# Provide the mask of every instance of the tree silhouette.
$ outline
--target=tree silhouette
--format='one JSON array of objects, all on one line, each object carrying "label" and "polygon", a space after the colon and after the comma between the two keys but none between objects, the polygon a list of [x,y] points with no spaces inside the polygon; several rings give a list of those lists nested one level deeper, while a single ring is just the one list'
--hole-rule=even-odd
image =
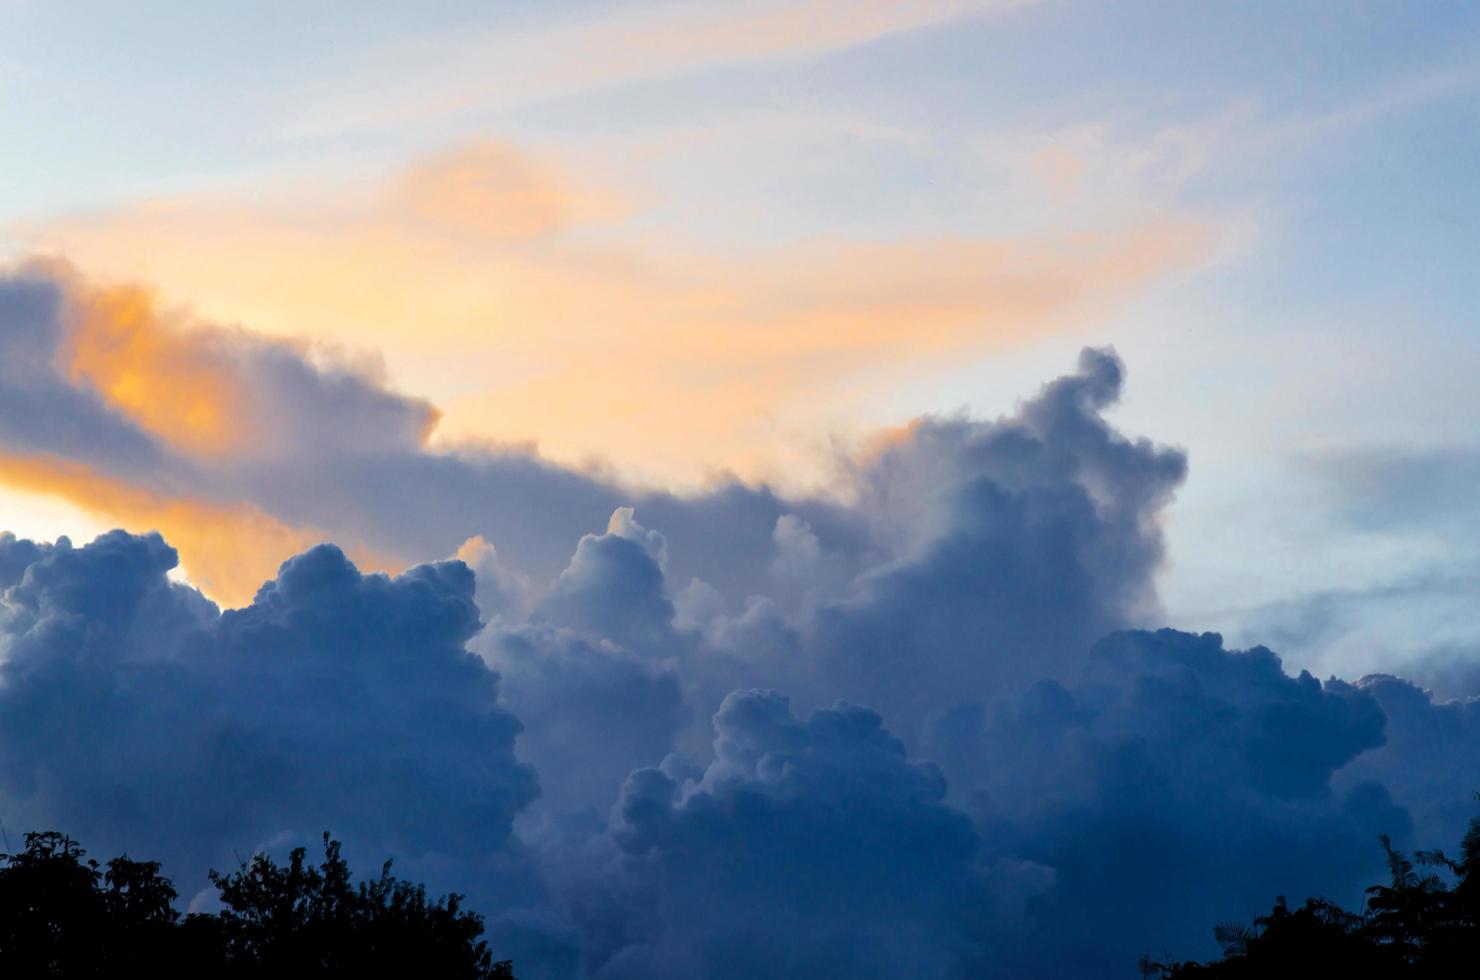
[{"label": "tree silhouette", "polygon": [[1474,975],[1480,962],[1480,818],[1472,819],[1457,860],[1440,851],[1416,851],[1412,858],[1395,849],[1385,834],[1379,838],[1387,859],[1389,882],[1367,887],[1365,909],[1353,914],[1324,898],[1309,898],[1302,907],[1291,911],[1284,897],[1278,898],[1271,913],[1256,918],[1251,926],[1222,923],[1213,930],[1224,951],[1223,959],[1208,963],[1155,962],[1143,956],[1142,974],[1176,980],[1219,980],[1349,975],[1400,978],[1444,978]]},{"label": "tree silhouette", "polygon": [[355,884],[338,842],[324,834],[322,863],[309,864],[303,847],[292,851],[285,866],[260,853],[230,874],[210,873],[224,909],[215,915],[191,914],[182,920],[173,906],[177,893],[156,862],[114,858],[101,870],[76,841],[58,832],[27,834],[23,852],[0,855],[0,975],[22,977],[165,976],[211,976],[219,978],[421,976],[466,980],[514,980],[510,962],[494,962],[482,937],[482,917],[463,908],[459,894],[429,900],[424,886],[396,879],[386,861],[378,878]]}]

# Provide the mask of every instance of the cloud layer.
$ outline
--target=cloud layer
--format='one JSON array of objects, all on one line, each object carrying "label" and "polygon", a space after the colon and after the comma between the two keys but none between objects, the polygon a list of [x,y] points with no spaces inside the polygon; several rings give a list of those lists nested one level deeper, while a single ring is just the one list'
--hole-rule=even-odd
[{"label": "cloud layer", "polygon": [[0,631],[4,652],[0,713],[3,791],[12,825],[63,824],[98,847],[161,855],[180,870],[227,865],[233,852],[321,826],[343,827],[358,840],[410,859],[482,860],[508,850],[513,817],[538,793],[534,771],[513,757],[519,722],[498,704],[498,677],[463,648],[479,625],[472,572],[459,562],[417,567],[395,578],[361,575],[336,547],[322,545],[288,561],[248,607],[223,613],[197,592],[167,579],[177,556],[159,537],[113,532],[79,549],[64,540],[44,547],[0,536],[5,589]]},{"label": "cloud layer", "polygon": [[[247,608],[227,612],[167,576],[176,555],[159,537],[113,532],[84,547],[0,538],[0,796],[11,827],[63,825],[100,848],[161,855],[190,894],[204,869],[255,847],[283,847],[330,825],[360,854],[390,854],[440,886],[468,888],[493,914],[493,933],[530,976],[667,977],[837,973],[882,977],[1121,975],[1151,945],[1206,953],[1206,923],[1247,913],[1274,892],[1335,894],[1378,831],[1409,839],[1410,809],[1427,828],[1447,829],[1450,797],[1475,750],[1463,706],[1440,706],[1393,678],[1351,684],[1287,675],[1269,650],[1227,651],[1215,634],[1119,632],[1087,650],[1069,680],[1006,688],[936,713],[912,750],[877,711],[842,701],[799,713],[780,691],[739,687],[702,723],[706,752],[673,751],[709,690],[748,668],[676,626],[633,653],[584,619],[578,627],[507,610],[480,624],[474,573],[462,560],[417,567],[395,578],[360,574],[335,547],[319,546],[287,562]],[[620,512],[608,533],[581,541],[572,568],[611,541],[658,543]],[[1462,756],[1439,766],[1425,761],[1437,727]],[[641,545],[629,558],[657,562]]]},{"label": "cloud layer", "polygon": [[[799,440],[858,418],[860,402],[889,379],[934,369],[965,352],[1008,349],[1100,316],[1150,284],[1210,258],[1216,235],[1205,219],[1168,208],[996,231],[922,231],[903,236],[841,235],[830,229],[794,233],[760,246],[719,240],[660,216],[658,188],[631,187],[583,153],[577,169],[501,140],[485,138],[445,147],[382,177],[328,187],[305,183],[171,197],[5,229],[29,250],[71,257],[100,276],[168,283],[171,293],[220,323],[245,322],[280,337],[316,336],[384,353],[401,384],[436,397],[445,411],[439,441],[539,438],[546,453],[567,462],[600,456],[630,473],[691,486],[714,467],[790,476],[800,484],[825,477]],[[761,16],[783,35],[840,21],[862,29],[872,20],[910,22],[921,14],[887,13],[869,15],[773,10]],[[936,3],[926,22],[962,13],[973,4]],[[164,409],[185,393],[160,398],[157,415],[175,424],[185,416]],[[203,415],[201,441],[220,444]]]},{"label": "cloud layer", "polygon": [[[309,349],[162,313],[138,292],[98,291],[53,268],[13,276],[0,291],[0,478],[52,492],[182,540],[190,580],[242,598],[231,610],[170,575],[180,557],[160,534],[110,533],[83,547],[0,537],[0,806],[10,829],[60,825],[98,850],[158,854],[190,895],[207,867],[332,829],[369,862],[388,854],[437,887],[466,889],[490,914],[493,939],[527,977],[809,976],[1122,976],[1146,949],[1207,954],[1209,922],[1250,915],[1277,893],[1348,896],[1347,870],[1380,831],[1442,845],[1458,825],[1477,744],[1471,712],[1388,676],[1351,683],[1289,674],[1269,649],[1227,650],[1218,636],[1155,632],[1163,514],[1187,472],[1182,451],[1125,436],[1105,419],[1126,379],[1116,354],[1093,349],[1004,418],[924,417],[832,462],[839,474],[828,496],[804,497],[732,479],[691,495],[643,491],[597,472],[567,470],[518,447],[428,448],[433,408],[389,391],[371,369]],[[358,567],[453,555],[391,576]],[[317,539],[346,540],[363,563]]]}]

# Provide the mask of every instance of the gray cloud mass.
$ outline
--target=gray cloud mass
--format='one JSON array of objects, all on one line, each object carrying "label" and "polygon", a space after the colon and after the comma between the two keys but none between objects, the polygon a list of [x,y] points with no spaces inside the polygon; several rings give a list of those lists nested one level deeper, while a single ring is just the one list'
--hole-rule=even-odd
[{"label": "gray cloud mass", "polygon": [[831,494],[806,498],[730,478],[692,495],[645,490],[506,447],[427,448],[434,409],[390,391],[374,374],[241,331],[194,326],[194,349],[239,383],[257,440],[237,455],[212,456],[163,442],[60,362],[79,285],[55,271],[29,269],[0,280],[0,452],[63,459],[152,492],[250,504],[278,520],[419,562],[395,577],[364,573],[329,543],[290,558],[243,608],[225,610],[171,575],[179,556],[157,533],[111,532],[84,546],[0,537],[0,815],[9,831],[60,827],[98,852],[160,857],[187,898],[239,855],[304,842],[331,828],[362,867],[393,854],[401,873],[464,892],[489,915],[492,942],[527,977],[1128,977],[1141,952],[1210,955],[1212,922],[1251,917],[1278,894],[1353,900],[1353,866],[1379,867],[1378,832],[1432,846],[1452,844],[1480,770],[1480,729],[1470,702],[1447,702],[1396,676],[1320,681],[1262,647],[1232,651],[1215,635],[1155,631],[1163,517],[1188,468],[1182,451],[1122,435],[1106,418],[1126,379],[1114,352],[1095,349],[1004,418],[924,417],[845,465]]}]

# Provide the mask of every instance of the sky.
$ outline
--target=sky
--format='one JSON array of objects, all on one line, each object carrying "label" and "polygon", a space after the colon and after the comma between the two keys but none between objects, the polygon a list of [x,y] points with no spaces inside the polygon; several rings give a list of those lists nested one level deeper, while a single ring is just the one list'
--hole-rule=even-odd
[{"label": "sky", "polygon": [[[401,679],[393,641],[339,664],[375,603],[443,668],[397,709],[430,799],[474,798],[496,830],[479,887],[520,909],[506,935],[553,975],[693,976],[731,943],[745,888],[694,903],[709,836],[770,834],[782,869],[812,846],[783,829],[855,791],[855,765],[895,789],[876,816],[930,827],[916,943],[874,950],[878,962],[950,976],[975,954],[921,968],[920,948],[955,949],[933,901],[977,909],[969,935],[1025,934],[1024,909],[1094,905],[1093,876],[1067,869],[1073,835],[1141,830],[1115,767],[1085,748],[1136,734],[1158,759],[1198,700],[1147,706],[1146,679],[1201,677],[1202,693],[1258,718],[1272,702],[1327,726],[1307,764],[1273,775],[1258,732],[1206,751],[1247,771],[1244,818],[1276,840],[1335,840],[1399,809],[1416,833],[1452,833],[1467,762],[1425,779],[1400,775],[1432,726],[1474,726],[1449,699],[1480,695],[1480,472],[1476,242],[1480,229],[1480,10],[1462,2],[1100,3],[1065,0],[818,0],[184,4],[0,3],[0,485],[5,623],[13,730],[67,686],[39,682],[84,621],[133,651],[146,621],[172,653],[117,652],[118,664],[171,662],[183,675],[103,685],[135,715],[202,739],[212,723],[169,707],[185,691],[242,720],[300,667],[244,668],[274,630],[295,631],[376,708]],[[248,771],[262,790],[235,825],[218,812],[172,859],[185,869],[290,833],[285,812],[357,820],[294,748]],[[152,797],[149,775],[190,770],[182,794],[210,795],[224,763],[179,760],[143,732],[87,729],[79,738],[134,747],[116,762],[121,818],[92,821],[106,840],[181,802]],[[457,716],[498,758],[467,783],[418,720],[462,670],[476,674]],[[21,777],[0,796],[39,819],[85,813],[99,775],[67,757],[49,790]],[[262,739],[317,745],[316,703],[305,693]],[[429,876],[477,836],[459,817],[418,858]],[[1229,801],[1192,779],[1172,810],[1205,823]],[[414,849],[416,819],[360,828],[363,845]],[[1214,921],[1237,902],[1208,890],[1170,930]],[[1228,889],[1256,905],[1283,886],[1261,870]],[[761,945],[801,970],[806,952],[779,933]],[[1064,955],[1095,963],[1107,939],[1086,933]],[[1083,793],[1100,794],[1105,824],[1084,827]],[[807,760],[788,776],[762,764],[778,751]],[[1029,762],[1004,757],[1013,740],[1039,740]],[[758,815],[736,801],[758,792],[778,807]],[[1207,874],[1238,877],[1225,854]]]},{"label": "sky", "polygon": [[[1438,469],[1472,454],[1475,287],[1469,262],[1476,215],[1476,15],[1465,4],[1352,4],[818,3],[670,4],[255,4],[249,8],[8,2],[0,11],[0,123],[17,137],[1,148],[0,247],[14,259],[59,255],[92,281],[141,285],[159,307],[376,361],[390,384],[442,410],[433,440],[532,443],[554,461],[604,465],[647,485],[696,488],[723,471],[806,489],[826,488],[828,448],[928,412],[1003,413],[1083,344],[1115,344],[1138,378],[1120,415],[1127,427],[1188,448],[1198,462],[1172,513],[1171,561],[1162,586],[1172,620],[1220,627],[1250,641],[1273,625],[1300,662],[1325,670],[1371,666],[1367,636],[1438,614],[1448,643],[1472,616],[1462,595],[1386,601],[1376,622],[1356,608],[1312,634],[1291,602],[1382,590],[1477,557],[1452,522],[1467,523],[1463,499],[1422,500],[1397,528],[1380,514],[1385,468],[1416,454]],[[18,497],[7,487],[14,526],[40,536],[95,531],[120,519],[48,494]]]}]

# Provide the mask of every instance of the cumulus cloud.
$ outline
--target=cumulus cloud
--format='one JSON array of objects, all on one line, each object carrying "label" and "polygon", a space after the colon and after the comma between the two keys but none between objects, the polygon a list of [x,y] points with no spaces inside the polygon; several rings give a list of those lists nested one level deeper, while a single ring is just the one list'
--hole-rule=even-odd
[{"label": "cumulus cloud", "polygon": [[223,613],[193,589],[167,579],[177,555],[160,537],[113,532],[81,548],[0,540],[7,585],[0,595],[0,797],[10,827],[64,827],[94,848],[159,856],[187,890],[209,866],[229,867],[235,856],[281,838],[303,840],[329,826],[364,852],[394,855],[433,872],[454,866],[475,877],[512,849],[512,819],[539,792],[534,771],[513,755],[519,723],[500,703],[497,676],[463,646],[479,627],[472,572],[459,561],[416,567],[395,578],[362,574],[333,546],[319,546],[289,561],[246,608]]},{"label": "cumulus cloud", "polygon": [[500,675],[507,703],[516,706],[527,733],[520,755],[534,764],[540,775],[545,804],[560,813],[577,811],[604,812],[629,771],[669,754],[690,714],[676,672],[600,639],[589,639],[571,630],[542,623],[507,627],[493,626],[475,647]]},{"label": "cumulus cloud", "polygon": [[1390,789],[1395,799],[1412,813],[1416,838],[1428,846],[1453,847],[1462,836],[1473,813],[1474,794],[1480,787],[1480,703],[1473,698],[1442,700],[1412,682],[1392,675],[1382,674],[1363,677],[1356,685],[1371,696],[1381,707],[1387,718],[1387,742],[1380,748],[1357,758],[1339,774],[1344,785],[1376,780]]},{"label": "cumulus cloud", "polygon": [[[1119,394],[1120,368],[1111,355],[1090,355],[1078,374],[1045,391],[1014,418],[991,424],[946,418],[922,421],[891,447],[856,462],[832,498],[795,498],[730,478],[701,493],[678,495],[642,490],[596,474],[564,469],[516,447],[433,450],[425,443],[437,413],[423,402],[395,394],[374,372],[311,348],[205,324],[163,309],[136,289],[94,289],[64,270],[37,267],[10,277],[0,329],[14,363],[35,366],[0,376],[0,398],[26,399],[33,408],[9,416],[0,443],[13,462],[0,474],[71,498],[126,523],[163,525],[171,506],[209,509],[215,521],[173,518],[167,528],[193,575],[209,561],[203,526],[240,525],[234,544],[254,573],[212,584],[226,600],[238,602],[288,554],[325,535],[353,543],[359,560],[386,569],[451,553],[476,534],[493,543],[506,567],[532,580],[536,599],[557,575],[550,610],[612,553],[639,546],[616,526],[566,568],[570,544],[627,506],[664,542],[650,557],[679,589],[696,578],[720,591],[732,616],[753,596],[765,594],[795,614],[799,592],[815,605],[870,593],[876,607],[952,575],[951,560],[997,569],[998,585],[977,574],[977,598],[1031,568],[1010,526],[1027,522],[1073,556],[1080,583],[1038,580],[1023,587],[1039,596],[1051,587],[1090,605],[1085,633],[1117,624],[1149,592],[1148,575],[1161,551],[1153,520],[1182,474],[1180,455],[1122,439],[1098,415]],[[827,627],[839,635],[872,629],[841,604]],[[72,415],[71,438],[50,431]]]},{"label": "cumulus cloud", "polygon": [[[617,508],[603,533],[582,535],[569,562],[525,618],[509,609],[507,587],[487,591],[480,586],[478,602],[491,622],[473,648],[504,677],[505,690],[531,732],[523,752],[544,775],[545,805],[556,813],[605,811],[629,771],[671,751],[690,714],[674,659],[692,645],[693,637],[676,626],[676,611],[665,585],[666,540],[637,522],[632,508]],[[482,565],[496,576],[505,574],[486,554]]]},{"label": "cumulus cloud", "polygon": [[[255,568],[214,514],[297,552],[226,611],[170,574],[179,556],[161,535],[114,532],[82,547],[0,536],[0,807],[10,828],[59,826],[99,849],[161,856],[187,889],[208,865],[331,828],[371,861],[389,853],[435,885],[469,890],[495,914],[493,936],[526,976],[675,977],[706,975],[1120,976],[1147,947],[1205,954],[1208,923],[1254,914],[1276,894],[1350,896],[1353,855],[1372,854],[1375,833],[1444,845],[1460,820],[1476,735],[1470,704],[1447,704],[1395,677],[1349,683],[1290,673],[1269,649],[1225,650],[1218,636],[1123,631],[1156,623],[1162,516],[1187,471],[1183,452],[1122,435],[1104,416],[1120,395],[1125,371],[1112,350],[1094,350],[1004,418],[924,417],[848,458],[828,497],[801,497],[731,479],[695,495],[650,492],[511,448],[430,449],[431,408],[391,392],[372,371],[124,304],[127,313],[45,269],[15,279],[0,294],[0,395],[16,414],[0,420],[6,479],[68,478],[153,516],[195,506],[193,551]],[[185,365],[218,379],[257,435],[225,454],[197,443],[216,423],[206,408],[182,431],[135,403],[129,382],[165,384]],[[365,549],[412,557],[459,554],[394,576],[363,571],[340,548],[301,540],[322,527]],[[186,385],[164,402],[188,416],[198,391]],[[72,352],[116,345],[98,366]]]},{"label": "cumulus cloud", "polygon": [[713,753],[699,766],[674,757],[628,777],[605,830],[578,848],[546,852],[549,874],[584,939],[587,973],[596,977],[777,976],[1121,976],[1147,948],[1211,956],[1210,922],[1249,916],[1275,894],[1348,896],[1353,866],[1381,869],[1377,832],[1408,840],[1408,816],[1379,782],[1352,778],[1335,787],[1336,773],[1384,742],[1384,712],[1370,693],[1348,683],[1288,675],[1270,650],[1224,650],[1219,636],[1120,632],[1097,645],[1072,684],[1044,681],[1024,692],[956,709],[936,721],[921,755],[910,753],[873,710],[839,702],[800,720],[777,691],[740,690],[729,695],[713,718]]},{"label": "cumulus cloud", "polygon": [[[360,852],[393,853],[413,870],[494,902],[493,934],[531,976],[668,977],[839,972],[862,976],[1119,975],[1149,943],[1197,951],[1209,921],[1246,914],[1274,893],[1333,893],[1346,886],[1350,859],[1380,830],[1405,835],[1405,800],[1448,791],[1462,766],[1432,785],[1397,783],[1397,803],[1379,782],[1431,743],[1425,724],[1464,740],[1467,716],[1388,679],[1354,685],[1287,674],[1269,650],[1226,651],[1216,635],[1117,633],[1095,647],[1072,682],[1048,681],[938,713],[912,752],[876,711],[840,701],[798,718],[784,693],[741,688],[719,703],[706,756],[671,749],[704,693],[686,681],[720,653],[701,640],[673,660],[656,663],[582,626],[492,616],[482,637],[473,571],[461,561],[419,566],[395,578],[362,574],[332,545],[292,558],[244,609],[224,611],[167,575],[177,556],[159,536],[113,532],[84,547],[0,538],[0,797],[10,826],[64,826],[99,848],[161,855],[184,882],[239,852],[333,828]],[[624,512],[580,544],[632,543],[654,586],[659,540]],[[588,586],[628,567],[599,565]],[[724,668],[743,675],[747,661],[731,655]],[[729,625],[766,618],[753,606]]]},{"label": "cumulus cloud", "polygon": [[1044,677],[1065,676],[1094,639],[1110,630],[1143,621],[1155,612],[1152,576],[1164,552],[1157,518],[1186,473],[1181,452],[1126,439],[1105,423],[1100,413],[1118,398],[1124,371],[1112,352],[1085,350],[1076,373],[1048,385],[1013,417],[987,424],[968,420],[923,420],[879,454],[858,476],[869,510],[891,535],[906,539],[900,556],[861,575],[854,596],[819,611],[815,639],[829,688],[915,723],[943,706]]},{"label": "cumulus cloud", "polygon": [[754,690],[731,693],[714,717],[714,760],[693,777],[652,767],[635,771],[621,790],[610,833],[617,850],[605,886],[612,901],[585,905],[585,932],[599,941],[587,952],[594,977],[816,975],[960,977],[985,958],[979,935],[995,913],[989,877],[976,861],[979,843],[969,818],[945,804],[945,780],[934,766],[909,760],[901,743],[885,730],[877,713],[841,702],[802,721],[792,717],[784,695]]},{"label": "cumulus cloud", "polygon": [[[1077,373],[1044,388],[1012,417],[990,422],[955,419],[921,419],[881,451],[858,460],[848,476],[850,505],[781,500],[769,492],[733,487],[723,497],[647,499],[637,512],[665,532],[657,536],[626,510],[616,511],[605,534],[583,536],[573,557],[536,608],[535,616],[673,665],[703,719],[736,687],[757,683],[775,686],[818,708],[840,694],[875,707],[910,742],[928,718],[954,704],[1021,688],[1041,676],[1070,676],[1095,637],[1155,615],[1153,576],[1163,554],[1158,518],[1186,471],[1182,453],[1120,436],[1100,416],[1119,394],[1123,369],[1111,352],[1087,351]],[[730,553],[725,546],[737,529],[749,532]]]},{"label": "cumulus cloud", "polygon": [[1055,869],[1056,886],[1042,901],[1034,928],[1055,952],[1021,964],[1025,974],[1113,976],[1106,959],[1130,966],[1140,953],[1169,946],[1184,955],[1212,955],[1210,923],[1247,917],[1276,894],[1325,894],[1344,901],[1359,882],[1348,880],[1352,866],[1381,868],[1374,835],[1385,832],[1406,840],[1409,818],[1380,784],[1354,779],[1334,789],[1334,776],[1345,764],[1384,743],[1384,713],[1375,698],[1351,684],[1286,674],[1278,657],[1266,649],[1226,651],[1219,636],[1166,631],[1116,633],[1096,645],[1080,677],[1068,685],[1047,680],[1014,697],[958,708],[936,722],[926,749],[955,775],[951,796],[972,812],[995,853],[1034,861]]},{"label": "cumulus cloud", "polygon": [[[1107,630],[1133,624],[1154,608],[1152,577],[1162,553],[1156,517],[1185,472],[1181,453],[1120,437],[1099,415],[1119,394],[1123,368],[1111,352],[1089,351],[1075,374],[1048,386],[1011,417],[991,422],[951,419],[922,420],[849,472],[851,505],[795,502],[736,487],[725,497],[659,499],[614,509],[603,532],[582,535],[564,569],[541,588],[526,624],[502,614],[475,646],[501,672],[531,731],[528,750],[552,789],[551,804],[602,807],[627,771],[672,751],[701,760],[709,752],[708,721],[731,690],[761,683],[785,691],[806,709],[826,706],[840,694],[874,707],[908,744],[915,744],[928,720],[960,703],[1018,691],[1039,677],[1071,675],[1093,640]],[[719,536],[736,527],[766,527],[732,557],[700,537]],[[670,572],[686,562],[699,570],[685,579]],[[741,576],[733,565],[765,556]],[[681,531],[669,536],[665,516]]]},{"label": "cumulus cloud", "polygon": [[633,508],[619,508],[612,514],[605,535],[584,534],[565,570],[557,577],[536,610],[536,618],[564,624],[613,641],[631,651],[657,658],[669,652],[673,637],[675,609],[665,590],[663,566],[666,561],[667,544],[663,536],[636,523]]}]

